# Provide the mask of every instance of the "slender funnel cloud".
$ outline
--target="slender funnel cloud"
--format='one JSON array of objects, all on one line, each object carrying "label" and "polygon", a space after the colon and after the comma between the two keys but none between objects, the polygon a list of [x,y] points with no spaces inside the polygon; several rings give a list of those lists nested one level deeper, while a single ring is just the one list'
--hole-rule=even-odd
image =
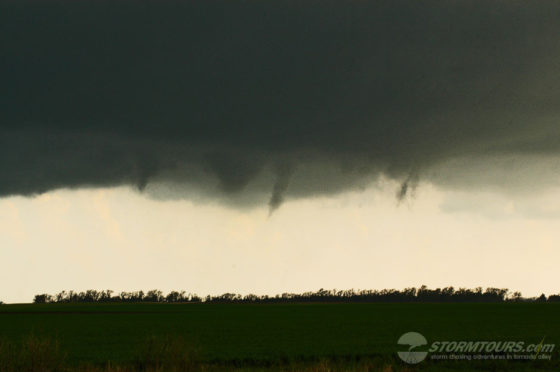
[{"label": "slender funnel cloud", "polygon": [[[512,0],[436,1],[396,0],[334,1],[211,0],[197,1],[2,1],[0,12],[2,56],[0,63],[0,196],[34,195],[60,188],[103,187],[130,185],[152,197],[205,197],[222,201],[238,200],[240,204],[268,203],[271,213],[286,199],[337,193],[359,187],[382,176],[399,181],[398,199],[404,199],[419,179],[451,187],[467,188],[496,182],[490,175],[508,173],[504,158],[531,170],[543,158],[557,158],[560,151],[558,112],[560,105],[560,76],[557,71],[560,54],[560,2],[547,0],[534,2]],[[551,169],[544,169],[535,178],[517,177],[506,185],[550,182]],[[422,170],[412,177],[409,169]],[[281,164],[294,164],[288,171]]]}]

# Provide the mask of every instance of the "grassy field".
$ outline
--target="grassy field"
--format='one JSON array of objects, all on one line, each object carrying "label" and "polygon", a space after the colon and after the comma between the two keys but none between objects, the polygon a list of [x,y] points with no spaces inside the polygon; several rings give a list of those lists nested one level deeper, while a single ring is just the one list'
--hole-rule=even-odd
[{"label": "grassy field", "polygon": [[551,361],[480,362],[468,361],[424,361],[415,366],[409,366],[399,360],[395,352],[404,348],[396,344],[398,339],[404,332],[415,331],[424,335],[429,342],[437,340],[496,341],[511,340],[537,344],[545,337],[546,343],[553,343],[560,347],[560,304],[548,303],[491,303],[469,304],[436,303],[372,304],[347,303],[343,304],[90,304],[0,305],[0,337],[6,342],[16,342],[31,335],[40,339],[54,340],[65,353],[67,365],[105,365],[109,362],[118,365],[130,365],[150,339],[180,339],[195,353],[197,359],[209,366],[265,367],[271,365],[281,367],[295,361],[314,363],[326,360],[339,365],[356,365],[355,361],[372,359],[386,370],[429,370],[440,369],[481,370],[560,370],[558,350],[554,350]]}]

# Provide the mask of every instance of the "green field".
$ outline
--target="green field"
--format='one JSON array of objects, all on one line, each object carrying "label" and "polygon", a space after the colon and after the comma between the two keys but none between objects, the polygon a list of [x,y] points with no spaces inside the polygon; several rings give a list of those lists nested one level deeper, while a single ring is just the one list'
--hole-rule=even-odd
[{"label": "green field", "polygon": [[550,303],[425,303],[377,304],[357,303],[327,304],[84,304],[2,305],[0,309],[0,338],[15,342],[28,335],[56,340],[67,355],[67,364],[72,365],[88,364],[105,365],[109,362],[124,365],[132,363],[138,352],[150,337],[179,337],[195,349],[200,360],[208,365],[254,366],[281,365],[287,361],[382,359],[393,365],[396,370],[479,369],[560,370],[558,350],[554,350],[551,361],[517,361],[508,363],[491,361],[478,362],[458,361],[438,362],[426,360],[415,366],[407,366],[396,357],[396,350],[404,350],[396,344],[398,339],[404,332],[417,331],[424,335],[429,342],[436,340],[497,341],[511,340],[537,344],[545,337],[546,343],[554,343],[560,347],[560,304]]}]

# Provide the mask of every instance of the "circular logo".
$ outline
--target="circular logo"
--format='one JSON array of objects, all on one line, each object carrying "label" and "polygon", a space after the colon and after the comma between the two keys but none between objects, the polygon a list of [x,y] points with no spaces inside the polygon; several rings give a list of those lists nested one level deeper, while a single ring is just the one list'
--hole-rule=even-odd
[{"label": "circular logo", "polygon": [[422,346],[427,345],[427,341],[425,337],[421,334],[416,332],[409,332],[404,334],[398,339],[397,343],[400,345],[405,345],[409,346],[408,351],[398,351],[398,356],[405,362],[411,364],[416,364],[424,360],[429,352],[425,351],[414,351],[415,348]]}]

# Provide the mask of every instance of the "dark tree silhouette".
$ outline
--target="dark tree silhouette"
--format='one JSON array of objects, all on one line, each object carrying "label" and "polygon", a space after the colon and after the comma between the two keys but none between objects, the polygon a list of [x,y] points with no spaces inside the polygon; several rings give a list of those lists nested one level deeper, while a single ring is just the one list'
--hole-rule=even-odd
[{"label": "dark tree silhouette", "polygon": [[322,288],[315,292],[307,292],[299,294],[289,293],[274,296],[249,294],[245,295],[230,293],[214,296],[208,295],[203,299],[197,295],[184,292],[172,291],[165,295],[159,290],[151,290],[146,293],[142,291],[130,292],[123,292],[113,296],[113,291],[109,290],[100,291],[90,290],[83,292],[63,291],[55,295],[41,294],[35,296],[33,303],[72,303],[81,302],[85,303],[116,302],[186,303],[204,302],[209,303],[271,303],[294,302],[487,302],[560,302],[560,295],[552,295],[547,298],[544,294],[537,298],[523,298],[520,292],[516,291],[510,297],[508,289],[488,287],[484,290],[480,287],[472,289],[450,287],[430,289],[423,285],[418,288],[406,288],[402,290],[391,289],[375,290],[326,290]]}]

